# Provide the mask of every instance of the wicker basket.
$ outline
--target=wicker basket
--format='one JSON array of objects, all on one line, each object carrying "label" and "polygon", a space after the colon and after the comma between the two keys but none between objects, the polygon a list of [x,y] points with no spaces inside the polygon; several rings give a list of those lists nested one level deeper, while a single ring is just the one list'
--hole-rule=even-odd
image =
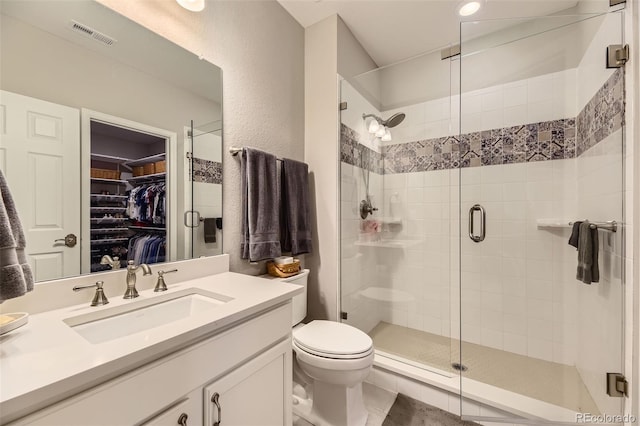
[{"label": "wicker basket", "polygon": [[142,166],[133,166],[132,169],[132,173],[134,177],[136,177],[144,175],[144,167]]},{"label": "wicker basket", "polygon": [[267,262],[267,269],[269,274],[276,277],[280,277],[284,278],[292,276],[298,274],[300,270],[300,263],[299,259],[294,259],[294,262],[290,264],[276,264],[272,261]]},{"label": "wicker basket", "polygon": [[116,170],[104,169],[95,168],[91,168],[90,175],[93,178],[112,179],[116,180],[120,179],[120,172]]},{"label": "wicker basket", "polygon": [[144,175],[156,174],[155,168],[155,164],[153,163],[148,163],[143,165],[144,171]]},{"label": "wicker basket", "polygon": [[155,173],[162,173],[166,172],[166,160],[162,160],[154,163],[155,167]]}]

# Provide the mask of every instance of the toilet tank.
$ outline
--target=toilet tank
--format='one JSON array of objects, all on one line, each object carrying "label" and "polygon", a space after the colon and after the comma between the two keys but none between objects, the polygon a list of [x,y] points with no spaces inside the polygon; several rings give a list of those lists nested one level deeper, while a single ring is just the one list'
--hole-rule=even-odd
[{"label": "toilet tank", "polygon": [[285,278],[278,278],[268,275],[262,276],[265,278],[278,280],[280,281],[303,286],[303,293],[293,297],[292,300],[292,308],[293,312],[292,319],[292,327],[301,322],[307,316],[307,286],[308,276],[310,271],[304,268],[301,272],[293,276]]}]

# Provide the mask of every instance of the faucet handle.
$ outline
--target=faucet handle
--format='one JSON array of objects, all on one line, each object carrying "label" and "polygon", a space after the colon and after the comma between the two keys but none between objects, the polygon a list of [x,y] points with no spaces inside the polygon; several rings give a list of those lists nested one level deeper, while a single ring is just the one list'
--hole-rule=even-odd
[{"label": "faucet handle", "polygon": [[162,271],[164,270],[158,271],[158,277],[156,285],[154,289],[154,292],[158,292],[165,291],[168,289],[164,280],[164,274],[176,272],[179,270],[177,269],[172,269],[174,270]]},{"label": "faucet handle", "polygon": [[96,287],[96,292],[90,306],[99,306],[108,304],[109,302],[104,292],[103,287],[104,281],[97,281],[95,284],[82,286],[77,286],[73,287],[73,291],[75,292],[79,291],[83,289],[92,288]]}]

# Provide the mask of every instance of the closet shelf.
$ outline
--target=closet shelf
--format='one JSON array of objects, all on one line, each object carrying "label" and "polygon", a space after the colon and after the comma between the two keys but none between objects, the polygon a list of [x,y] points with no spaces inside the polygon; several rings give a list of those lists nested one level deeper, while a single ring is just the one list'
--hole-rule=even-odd
[{"label": "closet shelf", "polygon": [[128,218],[118,218],[108,217],[105,217],[101,218],[91,218],[90,221],[91,224],[113,224],[122,223],[128,220]]},{"label": "closet shelf", "polygon": [[166,232],[166,228],[164,227],[141,226],[129,226],[128,229],[138,231],[160,232]]},{"label": "closet shelf", "polygon": [[120,213],[125,211],[127,207],[90,207],[91,214],[92,213]]},{"label": "closet shelf", "polygon": [[138,159],[134,160],[129,160],[122,164],[129,166],[138,166],[154,162],[163,160],[166,156],[165,152],[160,154],[158,154]]},{"label": "closet shelf", "polygon": [[122,237],[124,238],[109,238],[101,239],[91,240],[91,245],[97,245],[102,244],[100,245],[107,244],[113,244],[127,242],[130,238],[126,238]]},{"label": "closet shelf", "polygon": [[130,183],[138,183],[153,182],[164,181],[166,178],[166,172],[161,172],[163,173],[157,173],[153,174],[145,175],[129,178],[126,180]]},{"label": "closet shelf", "polygon": [[123,200],[128,198],[129,197],[125,195],[107,194],[90,194],[90,197],[95,200],[100,201],[108,201],[119,200]]},{"label": "closet shelf", "polygon": [[114,184],[121,185],[125,185],[128,183],[127,180],[106,179],[104,178],[91,178],[92,183],[93,182],[99,183]]},{"label": "closet shelf", "polygon": [[113,163],[121,165],[125,167],[131,171],[131,167],[126,164],[132,160],[128,158],[119,157],[101,154],[91,153],[91,160],[101,161],[104,162]]},{"label": "closet shelf", "polygon": [[90,230],[91,235],[92,234],[105,234],[120,233],[128,231],[128,227],[121,227],[117,228],[95,228]]}]

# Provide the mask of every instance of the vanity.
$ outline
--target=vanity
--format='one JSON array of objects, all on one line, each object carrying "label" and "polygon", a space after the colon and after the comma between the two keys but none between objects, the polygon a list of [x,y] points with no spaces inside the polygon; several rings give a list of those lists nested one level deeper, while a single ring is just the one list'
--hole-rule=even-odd
[{"label": "vanity", "polygon": [[[171,263],[182,271],[172,275],[166,292],[153,292],[153,276],[139,282],[140,297],[125,301],[119,291],[124,289],[123,271],[101,274],[110,304],[90,307],[91,291],[82,293],[83,303],[46,310],[36,291],[28,296],[31,304],[42,311],[31,316],[27,325],[0,337],[0,424],[5,425],[217,425],[274,425],[291,424],[292,361],[291,340],[291,298],[303,291],[299,286],[228,272],[228,255]],[[58,291],[72,293],[70,285],[87,284],[96,277],[86,276],[55,282]],[[42,296],[46,297],[47,291],[43,286]]]}]

